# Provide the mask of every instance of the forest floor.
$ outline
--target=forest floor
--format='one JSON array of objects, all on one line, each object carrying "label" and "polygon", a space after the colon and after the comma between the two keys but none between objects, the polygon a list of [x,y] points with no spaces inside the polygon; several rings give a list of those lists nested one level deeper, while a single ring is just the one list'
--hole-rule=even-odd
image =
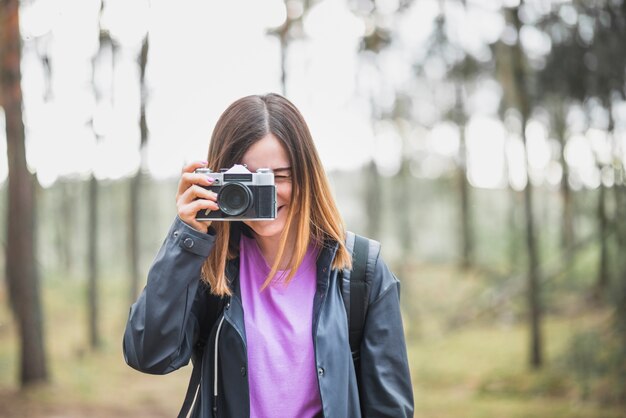
[{"label": "forest floor", "polygon": [[[441,278],[448,274],[434,266],[431,275],[437,286],[423,282],[418,286],[403,286],[403,300],[410,362],[415,395],[416,417],[435,418],[459,417],[466,418],[498,417],[509,418],[535,417],[558,418],[626,418],[623,408],[580,399],[576,383],[560,372],[559,358],[574,333],[584,328],[592,328],[606,320],[608,312],[601,310],[577,310],[551,313],[543,324],[545,366],[542,370],[533,372],[527,368],[527,328],[521,321],[473,321],[458,327],[441,325],[455,321],[443,321],[441,317],[454,318],[456,314],[436,310],[432,299],[439,297],[442,306],[460,303],[461,296],[445,289],[452,284]],[[49,418],[108,417],[175,417],[186,390],[190,366],[165,376],[152,376],[137,372],[125,364],[121,348],[122,334],[128,310],[121,284],[114,281],[102,282],[102,328],[103,342],[97,351],[87,349],[83,283],[76,281],[48,281],[44,287],[44,300],[47,346],[51,383],[21,392],[16,383],[18,359],[15,327],[11,318],[4,288],[0,289],[0,417]],[[421,309],[410,308],[422,300]],[[466,290],[465,295],[473,294],[471,290]]]}]

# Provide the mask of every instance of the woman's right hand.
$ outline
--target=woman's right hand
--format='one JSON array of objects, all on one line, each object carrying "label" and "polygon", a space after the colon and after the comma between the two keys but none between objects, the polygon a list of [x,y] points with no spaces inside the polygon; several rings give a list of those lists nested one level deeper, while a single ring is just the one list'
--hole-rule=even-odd
[{"label": "woman's right hand", "polygon": [[181,177],[178,186],[176,197],[177,210],[179,218],[188,225],[199,231],[207,232],[211,222],[209,221],[197,221],[195,218],[197,212],[204,209],[214,210],[218,210],[217,199],[217,194],[200,186],[209,186],[213,183],[214,179],[204,174],[195,173],[195,169],[206,167],[207,161],[199,161],[188,164],[183,168]]}]

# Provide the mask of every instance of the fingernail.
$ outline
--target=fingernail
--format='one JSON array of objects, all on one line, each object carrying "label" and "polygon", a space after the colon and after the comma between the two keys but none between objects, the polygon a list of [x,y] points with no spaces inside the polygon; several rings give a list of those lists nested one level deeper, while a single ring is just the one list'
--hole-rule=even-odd
[{"label": "fingernail", "polygon": [[208,163],[208,161],[204,160],[200,162],[202,163],[202,164],[206,166]]},{"label": "fingernail", "polygon": [[213,181],[214,183],[215,179],[211,177],[207,177],[207,180],[212,183]]}]

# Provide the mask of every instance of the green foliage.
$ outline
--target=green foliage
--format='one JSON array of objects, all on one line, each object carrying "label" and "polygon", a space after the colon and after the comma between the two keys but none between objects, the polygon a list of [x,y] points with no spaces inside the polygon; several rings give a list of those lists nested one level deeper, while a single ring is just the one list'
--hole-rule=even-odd
[{"label": "green foliage", "polygon": [[623,395],[625,383],[624,374],[626,367],[626,360],[622,354],[615,334],[604,329],[593,329],[579,332],[572,337],[564,354],[563,365],[574,376],[582,398],[595,400],[604,403],[624,403]]},{"label": "green foliage", "polygon": [[551,369],[545,372],[533,374],[529,372],[521,373],[505,373],[488,377],[481,385],[479,389],[479,393],[484,395],[499,396],[506,396],[526,398],[538,397],[565,397],[571,393],[573,384],[564,373]]},{"label": "green foliage", "polygon": [[620,353],[615,335],[605,330],[601,322],[584,326],[584,330],[576,332],[569,336],[546,333],[547,338],[564,338],[564,348],[558,351],[551,364],[543,370],[534,372],[505,369],[497,370],[487,375],[479,386],[478,393],[492,397],[511,397],[527,399],[539,397],[571,399],[601,405],[621,405],[624,401],[622,397],[623,385],[624,358]]},{"label": "green foliage", "polygon": [[546,346],[546,364],[540,371],[530,371],[526,365],[527,330],[524,324],[471,324],[451,332],[438,332],[431,327],[423,331],[421,338],[409,339],[409,352],[415,391],[416,407],[420,417],[556,417],[614,418],[623,417],[623,407],[619,405],[610,406],[597,398],[582,399],[576,378],[567,368],[562,360],[570,340],[579,329],[592,329],[607,320],[605,313],[587,312],[573,316],[549,317],[543,328]]}]

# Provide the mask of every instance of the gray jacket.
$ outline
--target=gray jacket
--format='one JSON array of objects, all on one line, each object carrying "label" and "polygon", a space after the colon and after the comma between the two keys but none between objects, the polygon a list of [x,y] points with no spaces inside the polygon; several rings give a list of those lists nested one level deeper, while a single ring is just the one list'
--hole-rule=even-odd
[{"label": "gray jacket", "polygon": [[[226,272],[233,292],[216,321],[207,324],[207,301],[216,299],[208,296],[208,288],[199,280],[201,267],[214,244],[215,237],[195,230],[176,218],[150,269],[146,286],[136,302],[132,305],[123,340],[123,350],[127,364],[140,371],[153,374],[166,374],[188,364],[199,340],[206,334],[207,343],[200,352],[203,357],[199,392],[192,413],[193,417],[210,418],[216,408],[218,417],[245,418],[250,415],[246,343],[244,316],[239,289],[238,261],[230,262]],[[348,341],[347,317],[340,288],[341,275],[330,267],[337,249],[337,243],[329,243],[321,251],[317,261],[317,289],[314,301],[312,330],[323,414],[327,418],[389,417],[398,418],[413,416],[413,395],[399,305],[399,282],[381,259],[369,260],[373,267],[370,300],[361,343],[360,374],[358,386]]]}]

